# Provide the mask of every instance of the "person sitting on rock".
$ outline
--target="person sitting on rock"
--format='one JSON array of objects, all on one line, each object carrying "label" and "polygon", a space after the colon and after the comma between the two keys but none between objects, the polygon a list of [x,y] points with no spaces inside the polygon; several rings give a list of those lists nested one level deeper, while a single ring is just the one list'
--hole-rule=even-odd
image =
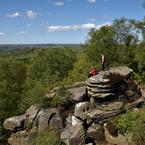
[{"label": "person sitting on rock", "polygon": [[88,78],[92,76],[97,75],[97,71],[95,67],[93,65],[91,69],[89,72]]}]

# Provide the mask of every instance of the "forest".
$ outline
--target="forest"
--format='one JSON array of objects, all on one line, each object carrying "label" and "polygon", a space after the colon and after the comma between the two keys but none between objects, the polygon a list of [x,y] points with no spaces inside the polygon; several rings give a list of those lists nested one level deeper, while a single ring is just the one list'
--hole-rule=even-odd
[{"label": "forest", "polygon": [[[106,25],[98,29],[93,29],[88,33],[86,42],[78,48],[69,47],[59,48],[48,48],[30,49],[26,49],[2,53],[0,55],[0,123],[0,144],[6,144],[7,137],[9,136],[9,132],[4,129],[3,124],[4,120],[9,117],[18,115],[23,114],[26,109],[32,105],[39,103],[43,101],[43,96],[53,88],[52,87],[69,85],[74,83],[84,81],[87,79],[89,70],[91,66],[95,66],[99,72],[101,68],[101,64],[100,55],[103,51],[107,59],[107,67],[116,66],[127,66],[131,68],[135,71],[136,75],[136,79],[140,81],[143,84],[145,84],[145,18],[140,21],[134,19],[118,18],[120,19],[115,19],[111,25]],[[131,131],[136,134],[135,142],[139,145],[143,145],[145,138],[145,125],[143,116],[145,112],[145,110],[138,118],[132,114],[128,113],[120,117],[117,122],[118,128],[120,128],[122,132]],[[134,128],[139,121],[139,128]],[[132,126],[127,123],[133,121]]]}]

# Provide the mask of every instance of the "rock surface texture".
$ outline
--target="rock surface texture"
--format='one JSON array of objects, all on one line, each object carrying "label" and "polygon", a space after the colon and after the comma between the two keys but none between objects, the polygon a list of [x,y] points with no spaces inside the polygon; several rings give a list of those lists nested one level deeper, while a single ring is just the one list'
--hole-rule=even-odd
[{"label": "rock surface texture", "polygon": [[[8,118],[4,123],[4,127],[9,130],[13,131],[11,136],[8,141],[10,145],[32,145],[32,140],[41,132],[46,131],[50,129],[55,129],[59,130],[60,134],[60,139],[67,145],[92,145],[97,144],[110,145],[117,142],[118,138],[116,138],[117,132],[114,126],[110,124],[106,127],[103,123],[107,123],[110,118],[117,115],[121,113],[126,109],[131,109],[136,107],[144,102],[145,93],[144,89],[139,86],[134,78],[134,74],[133,70],[127,67],[115,67],[108,70],[99,72],[96,76],[91,77],[86,80],[86,82],[78,83],[72,86],[67,86],[63,88],[70,93],[71,103],[66,102],[56,107],[41,107],[38,105],[33,105],[25,112],[29,115],[28,119],[32,126],[29,131],[23,130],[14,131],[15,128],[19,127],[23,119],[25,119],[25,114],[24,115]],[[53,89],[50,93],[46,94],[45,99],[52,101],[55,97],[60,87]],[[123,145],[127,144],[126,140],[123,137]],[[109,138],[112,138],[112,142],[109,142]],[[115,134],[116,136],[110,137]]]}]

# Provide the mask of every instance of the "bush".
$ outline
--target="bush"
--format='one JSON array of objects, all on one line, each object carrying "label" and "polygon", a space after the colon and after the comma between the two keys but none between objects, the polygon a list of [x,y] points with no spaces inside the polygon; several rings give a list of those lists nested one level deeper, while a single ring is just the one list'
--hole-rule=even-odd
[{"label": "bush", "polygon": [[72,94],[63,87],[59,88],[56,92],[56,96],[51,100],[53,101],[48,102],[50,106],[56,107],[57,106],[62,105],[69,102],[71,99]]},{"label": "bush", "polygon": [[120,133],[124,134],[132,131],[136,124],[136,120],[138,116],[138,114],[134,112],[129,112],[127,113],[122,115],[118,117],[115,121],[116,126]]},{"label": "bush", "polygon": [[63,145],[63,144],[59,137],[59,133],[55,130],[49,130],[47,131],[42,133],[37,136],[35,143],[35,145]]},{"label": "bush", "polygon": [[123,134],[130,133],[132,134],[132,140],[135,145],[145,145],[145,109],[141,109],[140,113],[132,112],[127,113],[122,115],[116,118],[115,123],[119,132]]}]

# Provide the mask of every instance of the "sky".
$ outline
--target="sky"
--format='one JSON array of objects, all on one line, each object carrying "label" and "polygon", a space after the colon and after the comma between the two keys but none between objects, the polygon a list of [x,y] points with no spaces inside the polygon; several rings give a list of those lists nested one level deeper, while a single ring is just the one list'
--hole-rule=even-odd
[{"label": "sky", "polygon": [[133,18],[137,20],[143,20],[145,14],[145,10],[143,7],[144,0],[0,0],[0,44],[36,44],[57,43],[61,44],[68,43],[66,44],[79,43],[84,43],[87,39],[87,33],[93,28],[98,29],[104,25],[109,25],[117,18],[125,17],[128,18]]}]

